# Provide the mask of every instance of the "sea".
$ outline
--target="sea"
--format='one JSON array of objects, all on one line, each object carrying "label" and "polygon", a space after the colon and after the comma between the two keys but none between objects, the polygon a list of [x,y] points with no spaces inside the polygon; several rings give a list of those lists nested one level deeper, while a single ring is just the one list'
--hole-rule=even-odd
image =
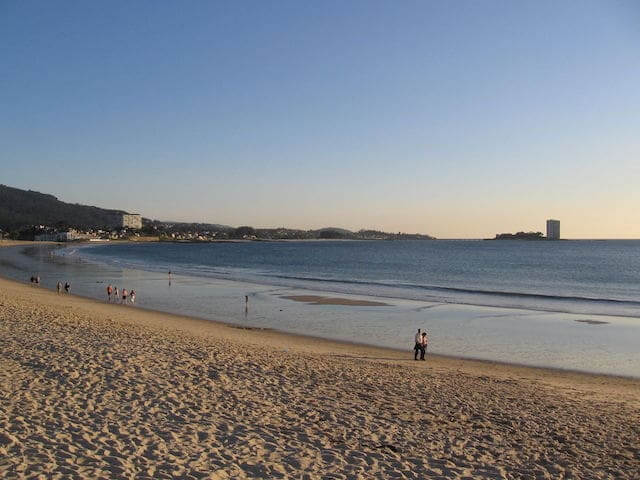
[{"label": "sea", "polygon": [[[429,332],[431,353],[501,362],[640,378],[640,241],[615,240],[599,241],[475,241],[471,240],[401,241],[325,241],[268,242],[71,244],[63,247],[47,245],[0,249],[0,274],[23,281],[37,274],[45,287],[54,288],[57,281],[70,281],[73,293],[105,301],[108,283],[137,292],[136,306],[242,325],[406,350],[412,358],[413,336],[418,327]],[[297,295],[314,295],[379,301],[384,306],[311,305],[284,298]],[[260,337],[260,330],[247,330],[247,335]]]}]

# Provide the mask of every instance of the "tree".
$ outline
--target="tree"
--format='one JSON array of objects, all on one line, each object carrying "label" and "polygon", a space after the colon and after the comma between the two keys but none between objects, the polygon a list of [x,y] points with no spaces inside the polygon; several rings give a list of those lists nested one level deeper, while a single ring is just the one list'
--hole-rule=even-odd
[{"label": "tree", "polygon": [[255,236],[256,233],[254,228],[249,226],[240,226],[233,230],[232,235],[231,233],[232,238],[239,238],[237,239],[244,238],[254,236]]},{"label": "tree", "polygon": [[325,229],[327,230],[322,230],[319,234],[319,238],[322,239],[340,239],[345,238],[345,234],[341,232],[336,230],[330,229]]}]

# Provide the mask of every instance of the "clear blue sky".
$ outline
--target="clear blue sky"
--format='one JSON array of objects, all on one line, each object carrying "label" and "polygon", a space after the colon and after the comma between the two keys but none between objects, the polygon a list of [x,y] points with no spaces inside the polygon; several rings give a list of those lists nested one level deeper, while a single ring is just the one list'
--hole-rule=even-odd
[{"label": "clear blue sky", "polygon": [[373,228],[428,233],[448,238],[483,237],[504,231],[543,230],[546,218],[560,218],[564,237],[640,237],[640,3],[636,1],[476,1],[168,2],[162,1],[58,2],[6,1],[0,2],[0,183],[56,194],[61,200],[124,209],[153,218],[261,226]]}]

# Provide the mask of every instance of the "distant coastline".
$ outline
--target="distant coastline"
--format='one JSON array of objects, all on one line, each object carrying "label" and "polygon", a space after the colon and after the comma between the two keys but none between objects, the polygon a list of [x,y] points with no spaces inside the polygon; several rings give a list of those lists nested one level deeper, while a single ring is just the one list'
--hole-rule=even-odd
[{"label": "distant coastline", "polygon": [[495,238],[485,239],[488,240],[507,240],[530,241],[545,241],[549,239],[543,236],[542,232],[518,232],[514,234],[510,233],[504,233],[496,234]]},{"label": "distant coastline", "polygon": [[316,229],[288,228],[284,227],[261,228],[244,225],[236,227],[216,223],[163,221],[146,218],[140,214],[129,214],[121,210],[114,210],[64,202],[51,195],[29,190],[22,190],[0,184],[0,239],[57,241],[106,240],[135,240],[140,238],[187,243],[254,240],[261,241],[302,240],[434,240],[432,236],[418,233],[388,232],[367,228],[355,231],[333,226]]}]

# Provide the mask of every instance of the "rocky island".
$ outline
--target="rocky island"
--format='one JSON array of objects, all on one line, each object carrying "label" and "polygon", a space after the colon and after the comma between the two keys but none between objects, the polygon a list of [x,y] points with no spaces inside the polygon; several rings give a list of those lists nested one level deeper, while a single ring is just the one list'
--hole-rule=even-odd
[{"label": "rocky island", "polygon": [[510,233],[506,233],[496,234],[495,238],[488,240],[534,240],[532,241],[541,240],[546,240],[546,238],[542,232],[518,232],[514,234]]}]

